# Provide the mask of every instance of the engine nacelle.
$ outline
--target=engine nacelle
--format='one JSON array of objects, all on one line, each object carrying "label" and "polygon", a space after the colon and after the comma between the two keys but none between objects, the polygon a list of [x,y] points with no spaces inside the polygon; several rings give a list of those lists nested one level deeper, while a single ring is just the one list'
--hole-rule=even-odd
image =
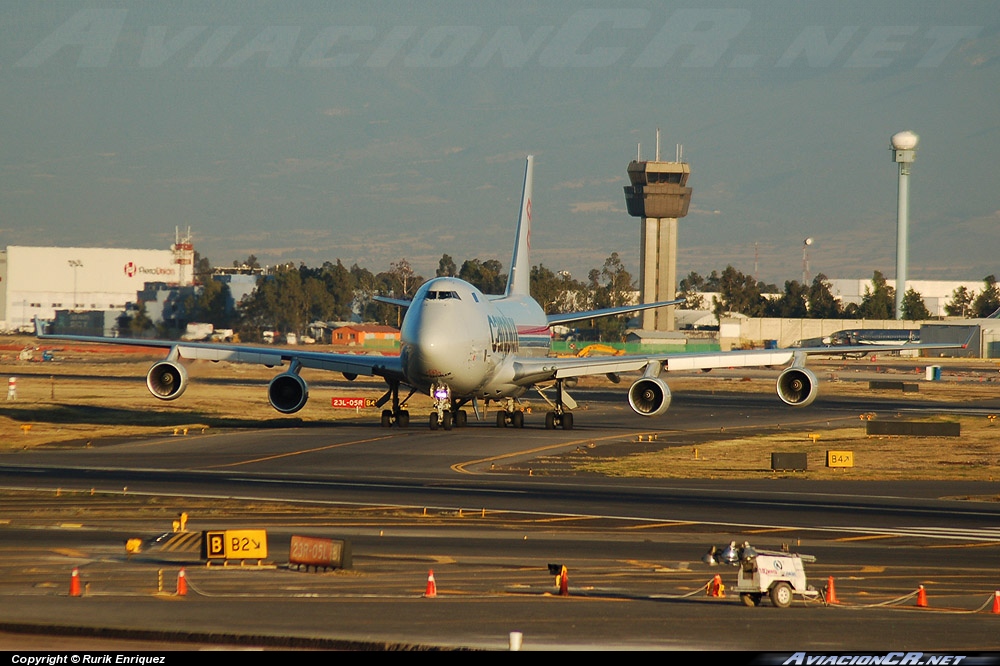
[{"label": "engine nacelle", "polygon": [[292,372],[286,372],[273,377],[268,386],[268,399],[271,406],[276,410],[282,413],[289,414],[294,413],[302,409],[308,400],[308,388],[304,380],[298,375]]},{"label": "engine nacelle", "polygon": [[651,417],[663,414],[669,407],[671,400],[671,394],[668,386],[662,379],[655,377],[643,377],[632,384],[628,392],[628,400],[631,407],[637,414]]},{"label": "engine nacelle", "polygon": [[806,368],[798,367],[792,367],[782,371],[777,380],[777,393],[781,400],[787,404],[799,407],[807,406],[813,402],[818,393],[818,382],[815,374]]},{"label": "engine nacelle", "polygon": [[154,364],[147,373],[147,387],[151,394],[160,400],[174,400],[181,396],[187,387],[188,377],[186,369],[182,364],[164,359]]}]

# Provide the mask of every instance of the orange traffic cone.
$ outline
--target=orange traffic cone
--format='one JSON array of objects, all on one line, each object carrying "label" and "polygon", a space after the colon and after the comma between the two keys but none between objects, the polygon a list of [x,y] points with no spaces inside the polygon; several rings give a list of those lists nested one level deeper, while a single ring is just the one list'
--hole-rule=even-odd
[{"label": "orange traffic cone", "polygon": [[187,583],[185,569],[181,568],[178,573],[177,582],[177,590],[176,592],[177,596],[186,596],[188,588]]},{"label": "orange traffic cone", "polygon": [[918,589],[917,600],[916,607],[927,607],[928,605],[927,598],[924,586],[920,585]]},{"label": "orange traffic cone", "polygon": [[433,572],[434,571],[430,570],[427,581],[427,585],[426,590],[423,596],[426,598],[434,598],[437,596],[436,591],[436,584]]},{"label": "orange traffic cone", "polygon": [[992,613],[996,614],[1000,614],[1000,590],[996,590],[994,594],[994,598],[992,610]]},{"label": "orange traffic cone", "polygon": [[560,596],[568,596],[568,573],[567,569],[564,565],[561,570],[559,581]]},{"label": "orange traffic cone", "polygon": [[70,590],[69,592],[70,596],[80,596],[81,592],[80,588],[80,584],[78,568],[74,567],[71,574]]},{"label": "orange traffic cone", "polygon": [[825,600],[827,604],[835,604],[839,603],[839,602],[836,596],[834,585],[834,579],[831,575],[828,580],[828,584],[826,590],[826,595]]}]

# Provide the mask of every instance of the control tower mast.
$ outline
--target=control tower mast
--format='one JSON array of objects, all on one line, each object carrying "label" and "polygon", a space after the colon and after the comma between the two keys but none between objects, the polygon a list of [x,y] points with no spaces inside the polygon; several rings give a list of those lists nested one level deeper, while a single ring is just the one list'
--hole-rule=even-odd
[{"label": "control tower mast", "polygon": [[[659,130],[657,130],[655,161],[641,161],[641,153],[627,167],[631,185],[624,188],[627,210],[630,216],[642,218],[640,269],[640,295],[642,304],[674,299],[678,283],[676,272],[677,238],[678,219],[687,215],[693,189],[686,186],[690,170],[689,165],[683,161],[680,145],[674,162],[660,161]],[[674,314],[672,306],[653,310],[647,310],[642,313],[642,330],[670,331],[674,329]]]}]

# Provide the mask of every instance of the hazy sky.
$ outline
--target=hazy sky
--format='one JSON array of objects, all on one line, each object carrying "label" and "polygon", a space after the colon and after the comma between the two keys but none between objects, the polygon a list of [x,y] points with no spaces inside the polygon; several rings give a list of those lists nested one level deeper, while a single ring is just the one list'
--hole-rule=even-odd
[{"label": "hazy sky", "polygon": [[28,1],[0,4],[0,244],[167,248],[177,227],[192,229],[196,250],[220,266],[254,254],[264,263],[337,261],[381,271],[403,256],[424,276],[432,275],[442,254],[508,262],[525,155],[536,155],[532,262],[582,278],[615,251],[638,276],[639,223],[625,211],[626,166],[638,153],[652,159],[659,127],[662,157],[672,160],[678,143],[691,167],[692,207],[680,224],[678,275],[733,267],[777,284],[802,277],[803,240],[810,236],[809,271],[837,278],[895,274],[897,168],[890,157],[889,138],[902,129],[921,136],[910,186],[909,279],[974,279],[1000,273],[1000,178],[1000,14],[994,1],[850,0],[822,3],[788,0],[597,3],[545,0],[510,3],[342,1]]}]

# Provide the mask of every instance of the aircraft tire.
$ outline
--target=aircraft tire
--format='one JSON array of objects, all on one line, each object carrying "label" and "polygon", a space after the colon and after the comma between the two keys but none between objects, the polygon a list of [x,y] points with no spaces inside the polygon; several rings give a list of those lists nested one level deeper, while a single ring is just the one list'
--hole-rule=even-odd
[{"label": "aircraft tire", "polygon": [[464,410],[458,410],[455,414],[455,419],[454,419],[456,427],[465,427],[467,424],[467,412]]},{"label": "aircraft tire", "polygon": [[505,411],[497,411],[496,423],[498,428],[505,428],[507,424],[506,421],[507,417]]},{"label": "aircraft tire", "polygon": [[438,430],[439,426],[439,421],[437,413],[432,412],[429,417],[429,426],[431,430]]},{"label": "aircraft tire", "polygon": [[450,411],[444,411],[442,417],[442,426],[444,430],[449,431],[453,428],[453,419],[452,415]]},{"label": "aircraft tire", "polygon": [[399,415],[398,413],[397,423],[400,428],[405,428],[409,426],[410,416],[408,410],[400,410]]},{"label": "aircraft tire", "polygon": [[392,422],[392,412],[389,410],[383,410],[381,413],[381,427],[387,428],[391,426]]},{"label": "aircraft tire", "polygon": [[545,428],[549,430],[555,429],[556,425],[556,413],[551,411],[546,413],[545,420]]},{"label": "aircraft tire", "polygon": [[573,416],[572,412],[567,412],[562,415],[561,420],[561,425],[564,430],[573,430]]},{"label": "aircraft tire", "polygon": [[518,410],[513,412],[511,416],[511,420],[513,427],[518,428],[524,428],[524,413]]}]

